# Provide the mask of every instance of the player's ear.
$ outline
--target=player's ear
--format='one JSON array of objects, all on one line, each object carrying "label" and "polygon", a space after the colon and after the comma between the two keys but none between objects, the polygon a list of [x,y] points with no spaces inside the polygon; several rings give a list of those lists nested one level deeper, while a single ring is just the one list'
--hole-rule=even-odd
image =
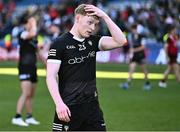
[{"label": "player's ear", "polygon": [[75,17],[75,20],[78,24],[81,17],[80,13],[79,15],[78,13]]}]

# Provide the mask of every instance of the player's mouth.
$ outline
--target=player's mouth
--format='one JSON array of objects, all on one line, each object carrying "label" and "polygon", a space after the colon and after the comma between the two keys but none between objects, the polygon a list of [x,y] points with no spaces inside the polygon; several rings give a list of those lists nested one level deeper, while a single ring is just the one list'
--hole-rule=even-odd
[{"label": "player's mouth", "polygon": [[91,31],[87,31],[88,35],[91,35],[93,33]]}]

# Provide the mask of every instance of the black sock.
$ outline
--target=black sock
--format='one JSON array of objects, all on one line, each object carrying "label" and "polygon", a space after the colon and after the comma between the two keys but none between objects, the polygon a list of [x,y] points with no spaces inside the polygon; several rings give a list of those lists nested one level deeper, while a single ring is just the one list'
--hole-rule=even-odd
[{"label": "black sock", "polygon": [[17,113],[15,116],[15,118],[20,118],[21,116],[22,115]]},{"label": "black sock", "polygon": [[166,82],[165,79],[160,80],[164,83]]},{"label": "black sock", "polygon": [[32,116],[32,114],[31,113],[27,113],[26,118],[31,118]]},{"label": "black sock", "polygon": [[151,83],[148,81],[147,80],[145,84],[148,85]]}]

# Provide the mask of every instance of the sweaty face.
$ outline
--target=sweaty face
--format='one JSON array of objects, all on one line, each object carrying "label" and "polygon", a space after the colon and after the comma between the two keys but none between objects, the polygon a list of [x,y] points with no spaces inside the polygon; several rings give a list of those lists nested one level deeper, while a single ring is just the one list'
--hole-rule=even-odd
[{"label": "sweaty face", "polygon": [[87,16],[79,15],[79,17],[77,21],[78,27],[78,32],[81,37],[86,38],[90,36],[92,33],[93,35],[93,33],[96,29],[99,22],[100,21],[91,16]]}]

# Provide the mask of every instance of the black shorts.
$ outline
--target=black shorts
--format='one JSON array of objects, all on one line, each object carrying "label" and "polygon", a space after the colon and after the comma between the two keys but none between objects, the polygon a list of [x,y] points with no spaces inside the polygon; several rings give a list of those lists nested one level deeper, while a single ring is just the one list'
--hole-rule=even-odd
[{"label": "black shorts", "polygon": [[130,61],[131,62],[135,62],[139,64],[144,64],[145,62],[145,56],[142,52],[142,54],[137,54],[135,53]]},{"label": "black shorts", "polygon": [[36,83],[38,81],[37,76],[37,70],[36,66],[25,66],[21,65],[19,66],[18,67],[19,73],[19,77],[20,81],[23,81],[28,80],[32,82],[32,83]]},{"label": "black shorts", "polygon": [[131,62],[135,62],[139,64],[145,64],[146,62],[145,58],[134,57],[129,61]]},{"label": "black shorts", "polygon": [[55,131],[106,131],[106,126],[104,121],[103,114],[99,106],[99,105],[98,101],[94,101],[92,102],[81,104],[69,106],[69,108],[71,112],[70,122],[64,122],[59,120],[57,115],[55,111],[54,123],[53,121],[53,126],[52,130]]},{"label": "black shorts", "polygon": [[177,56],[170,56],[169,54],[169,64],[172,64],[177,63]]}]

